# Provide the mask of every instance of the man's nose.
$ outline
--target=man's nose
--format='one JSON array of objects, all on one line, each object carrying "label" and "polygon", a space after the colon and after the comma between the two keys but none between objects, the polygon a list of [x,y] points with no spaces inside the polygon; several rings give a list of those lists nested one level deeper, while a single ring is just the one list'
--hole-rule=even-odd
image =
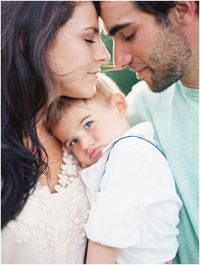
[{"label": "man's nose", "polygon": [[131,63],[132,59],[132,57],[131,53],[127,50],[125,48],[125,44],[124,46],[120,44],[114,43],[113,50],[113,60],[115,68],[120,69],[121,69],[127,66]]}]

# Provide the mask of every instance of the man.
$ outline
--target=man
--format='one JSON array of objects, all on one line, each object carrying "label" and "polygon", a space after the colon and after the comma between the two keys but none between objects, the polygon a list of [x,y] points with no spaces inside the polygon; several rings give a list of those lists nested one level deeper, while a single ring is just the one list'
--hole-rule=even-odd
[{"label": "man", "polygon": [[176,182],[178,192],[184,204],[180,214],[179,233],[179,249],[176,257],[173,263],[199,263],[198,214],[198,195],[199,191],[198,172],[198,140],[199,136],[198,125],[199,119],[198,115],[199,93],[199,71],[198,67],[199,63],[199,28],[198,1],[154,1],[135,1],[131,2],[125,1],[119,2],[103,1],[95,3],[97,10],[102,18],[109,34],[113,37],[114,43],[114,61],[116,68],[122,68],[128,66],[132,71],[136,73],[137,77],[144,80],[136,85],[127,97],[130,111],[129,115],[132,125],[144,121],[151,121],[154,127],[157,141],[167,158]]}]

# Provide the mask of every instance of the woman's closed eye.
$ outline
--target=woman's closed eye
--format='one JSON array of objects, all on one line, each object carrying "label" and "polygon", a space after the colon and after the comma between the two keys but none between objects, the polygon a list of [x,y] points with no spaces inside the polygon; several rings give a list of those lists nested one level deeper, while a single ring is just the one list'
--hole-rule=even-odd
[{"label": "woman's closed eye", "polygon": [[91,128],[93,125],[94,121],[89,121],[84,124],[84,128],[87,129]]},{"label": "woman's closed eye", "polygon": [[89,38],[85,38],[84,41],[89,44],[92,44],[96,42],[94,40]]}]

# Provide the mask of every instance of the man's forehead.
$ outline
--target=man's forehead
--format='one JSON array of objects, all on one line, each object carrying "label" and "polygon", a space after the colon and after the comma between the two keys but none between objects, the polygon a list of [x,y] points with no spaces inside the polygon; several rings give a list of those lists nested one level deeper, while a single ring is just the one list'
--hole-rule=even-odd
[{"label": "man's forehead", "polygon": [[127,1],[102,1],[101,4],[101,16],[116,17],[124,15],[122,14],[126,15],[127,11],[133,8],[134,6],[131,2]]},{"label": "man's forehead", "polygon": [[101,15],[107,11],[109,11],[106,13],[110,13],[112,15],[118,15],[118,13],[123,13],[123,11],[126,11],[127,13],[127,10],[133,11],[135,8],[135,10],[139,10],[136,4],[134,4],[134,1],[101,1],[100,7],[101,11]]},{"label": "man's forehead", "polygon": [[119,24],[133,23],[134,21],[134,11],[138,11],[138,9],[129,1],[102,1],[101,4],[101,16],[104,22],[106,28],[109,33],[112,28],[114,25]]}]

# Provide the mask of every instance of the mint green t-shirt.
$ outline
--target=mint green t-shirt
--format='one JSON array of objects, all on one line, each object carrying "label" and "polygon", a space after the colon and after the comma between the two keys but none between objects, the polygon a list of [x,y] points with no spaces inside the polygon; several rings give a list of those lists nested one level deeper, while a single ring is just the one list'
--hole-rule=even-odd
[{"label": "mint green t-shirt", "polygon": [[176,82],[166,90],[160,93],[152,92],[143,80],[135,85],[130,93],[128,94],[127,99],[129,110],[129,119],[132,126],[140,122],[146,121],[150,121],[154,127],[156,140],[161,149],[165,154],[176,182],[177,192],[182,200],[183,206],[180,212],[180,221],[178,226],[179,232],[178,238],[179,242],[179,249],[176,257],[172,263],[178,263],[199,264],[199,238],[198,225],[199,209],[198,205],[199,199],[199,127],[199,89],[194,89],[183,86],[180,81]]}]

